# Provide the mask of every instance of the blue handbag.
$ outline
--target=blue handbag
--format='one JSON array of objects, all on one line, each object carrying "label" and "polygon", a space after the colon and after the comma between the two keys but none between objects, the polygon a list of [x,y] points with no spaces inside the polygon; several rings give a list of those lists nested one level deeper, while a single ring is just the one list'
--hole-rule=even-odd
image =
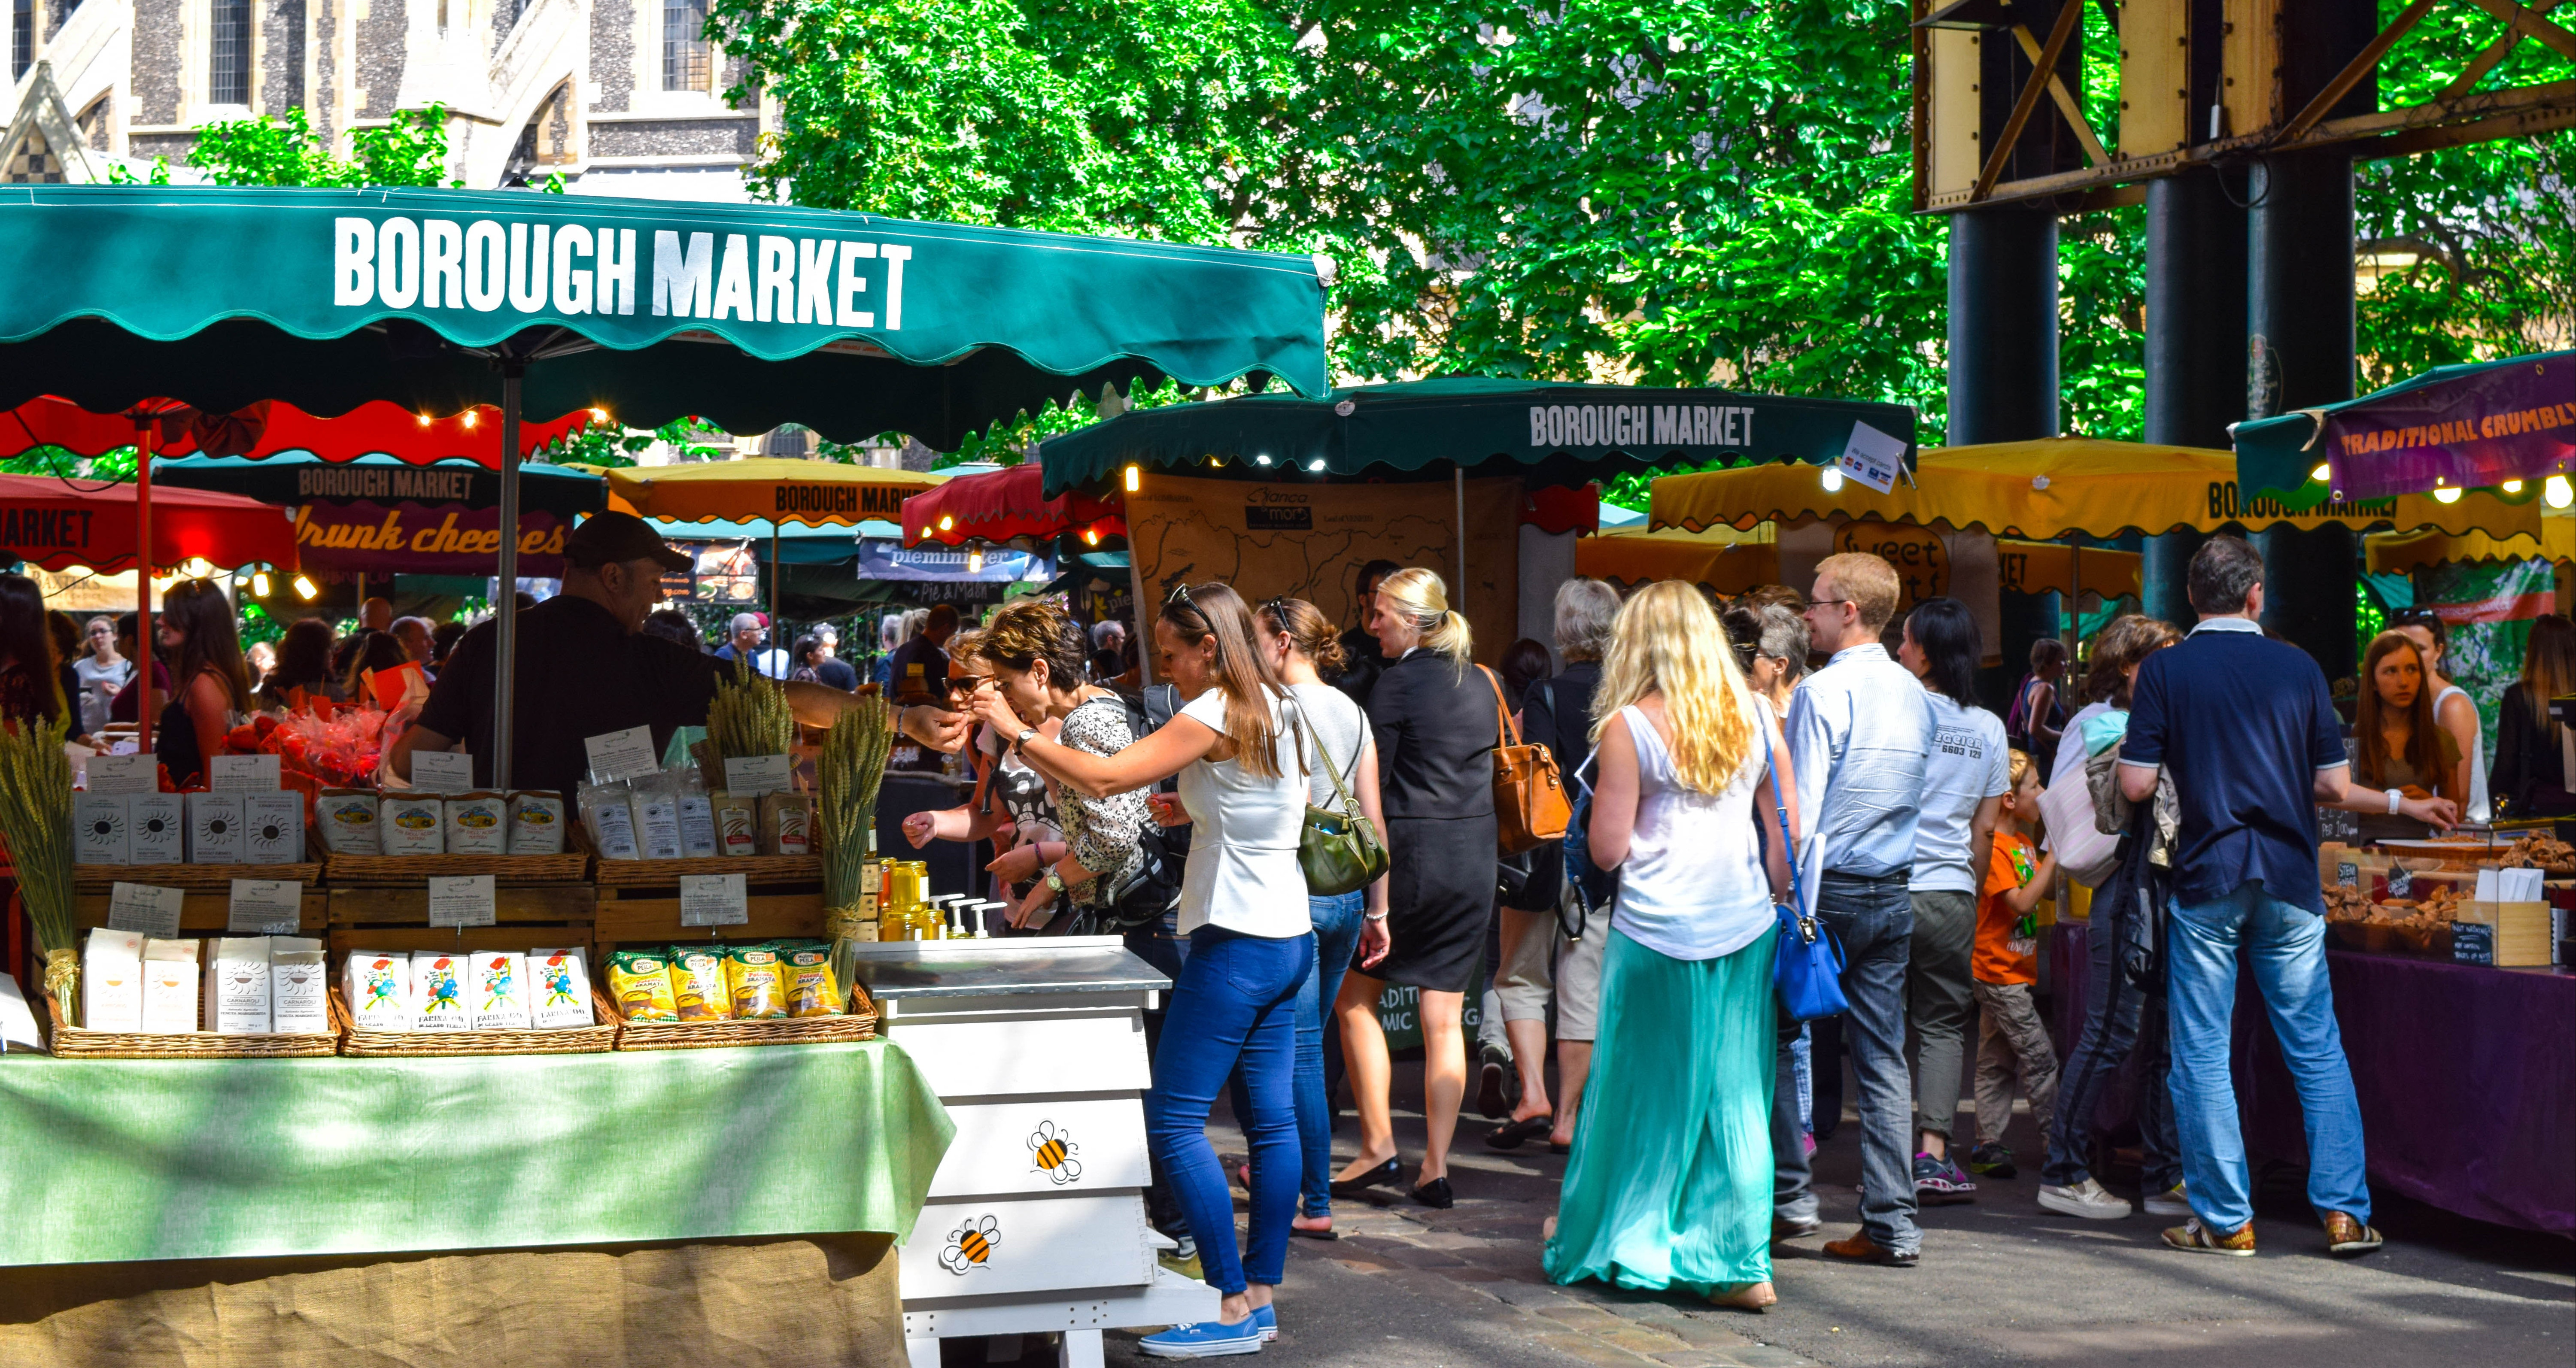
[{"label": "blue handbag", "polygon": [[1776,770],[1773,766],[1768,724],[1757,724],[1764,742],[1766,767],[1774,787],[1775,811],[1792,888],[1790,904],[1774,908],[1780,923],[1773,977],[1782,1009],[1799,1022],[1845,1013],[1850,1006],[1838,980],[1844,965],[1844,955],[1830,931],[1821,926],[1803,895],[1798,853],[1791,835]]},{"label": "blue handbag", "polygon": [[1606,911],[1617,891],[1617,873],[1600,869],[1593,863],[1588,846],[1588,825],[1593,792],[1582,774],[1592,766],[1591,756],[1568,778],[1574,793],[1567,830],[1562,840],[1564,880],[1568,896],[1557,904],[1561,932],[1570,940],[1581,939],[1595,910]]}]

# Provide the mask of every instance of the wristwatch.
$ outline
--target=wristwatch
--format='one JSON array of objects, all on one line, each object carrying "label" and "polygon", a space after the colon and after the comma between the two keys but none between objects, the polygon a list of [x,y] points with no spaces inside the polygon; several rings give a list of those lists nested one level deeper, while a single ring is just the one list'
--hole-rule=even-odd
[{"label": "wristwatch", "polygon": [[2387,812],[2393,815],[2399,813],[2403,796],[2400,790],[2396,788],[2391,788],[2386,791],[2387,801]]},{"label": "wristwatch", "polygon": [[1067,887],[1058,870],[1051,866],[1045,871],[1044,881],[1049,888],[1060,894],[1067,892]]},{"label": "wristwatch", "polygon": [[1028,741],[1041,735],[1038,729],[1032,727],[1024,729],[1013,738],[1012,746],[1014,750],[1020,750]]}]

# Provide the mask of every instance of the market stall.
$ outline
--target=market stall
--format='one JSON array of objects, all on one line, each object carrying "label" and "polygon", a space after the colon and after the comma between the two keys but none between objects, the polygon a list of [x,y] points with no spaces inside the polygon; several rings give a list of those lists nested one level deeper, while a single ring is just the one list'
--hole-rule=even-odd
[{"label": "market stall", "polygon": [[1095,496],[1076,490],[1048,496],[1043,487],[1043,467],[1033,460],[1016,466],[959,476],[906,502],[902,515],[902,541],[909,547],[928,541],[956,547],[970,542],[1008,542],[1023,538],[1043,540],[1075,535],[1096,548],[1104,537],[1125,537],[1126,529],[1116,495]]},{"label": "market stall", "polygon": [[[396,454],[373,454],[335,462],[305,450],[259,457],[155,457],[151,464],[155,487],[215,490],[288,506],[293,510],[295,537],[304,570],[319,577],[394,573],[487,579],[499,551],[498,473],[457,458],[417,465]],[[536,464],[522,467],[519,522],[519,572],[530,577],[560,578],[562,541],[580,517],[606,506],[603,483],[598,477],[564,467]]]},{"label": "market stall", "polygon": [[2366,396],[2233,425],[2230,436],[2241,465],[2240,485],[2245,499],[2274,498],[2294,508],[2407,493],[2496,488],[2519,494],[2524,483],[2546,482],[2551,505],[2565,509],[2576,500],[2568,475],[2576,469],[2576,349],[2436,368]]}]

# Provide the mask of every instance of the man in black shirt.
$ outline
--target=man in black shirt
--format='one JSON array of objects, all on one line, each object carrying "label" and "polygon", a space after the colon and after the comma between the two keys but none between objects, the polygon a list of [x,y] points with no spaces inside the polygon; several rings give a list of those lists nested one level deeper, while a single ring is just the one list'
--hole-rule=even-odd
[{"label": "man in black shirt", "polygon": [[1340,640],[1347,662],[1342,673],[1331,682],[1366,711],[1375,683],[1388,662],[1372,629],[1376,586],[1402,567],[1389,560],[1373,559],[1362,567],[1357,584],[1356,603],[1358,625],[1342,634]]},{"label": "man in black shirt", "polygon": [[[586,738],[648,725],[658,753],[680,726],[704,725],[715,686],[731,679],[731,665],[638,629],[661,598],[661,573],[689,563],[633,515],[606,511],[590,517],[566,540],[564,594],[519,613],[514,676],[513,787],[572,792],[588,775]],[[458,645],[415,724],[398,741],[389,757],[394,773],[408,780],[414,752],[464,747],[473,755],[476,784],[491,785],[495,687],[494,626],[476,625]],[[899,721],[905,733],[925,745],[953,751],[965,737],[967,718],[929,708],[906,708]],[[825,728],[855,697],[812,683],[785,684],[790,707],[804,724]]]},{"label": "man in black shirt", "polygon": [[944,645],[955,635],[959,624],[958,610],[950,604],[939,604],[930,609],[921,634],[897,648],[892,657],[892,686],[896,701],[908,704],[931,702],[945,698],[950,662]]},{"label": "man in black shirt", "polygon": [[817,626],[816,633],[821,649],[815,667],[818,681],[829,687],[846,692],[856,692],[859,682],[857,672],[851,664],[837,656],[838,632],[827,623]]}]

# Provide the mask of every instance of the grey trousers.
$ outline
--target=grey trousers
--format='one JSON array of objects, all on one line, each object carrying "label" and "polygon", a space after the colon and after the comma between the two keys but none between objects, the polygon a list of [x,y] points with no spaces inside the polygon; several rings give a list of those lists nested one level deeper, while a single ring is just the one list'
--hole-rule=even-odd
[{"label": "grey trousers", "polygon": [[1909,892],[1913,915],[1907,983],[1907,1023],[1914,1046],[1915,1127],[1947,1138],[1952,1132],[1965,1078],[1969,1035],[1975,1016],[1971,970],[1976,917],[1976,897],[1964,891],[1918,890]]},{"label": "grey trousers", "polygon": [[[1863,1231],[1882,1248],[1897,1252],[1918,1252],[1921,1239],[1911,1167],[1911,1096],[1904,1057],[1904,984],[1913,913],[1902,882],[1853,879],[1828,871],[1816,895],[1818,922],[1839,941],[1846,961],[1840,981],[1851,1008],[1843,1023],[1857,1084],[1863,1179],[1860,1211]],[[1809,1164],[1798,1136],[1791,1046],[1796,1023],[1787,1023],[1774,1054],[1777,1079],[1772,1125],[1775,1156],[1775,1215],[1788,1220],[1812,1218],[1818,1213]],[[1817,1068],[1834,1067],[1820,1058]]]}]

